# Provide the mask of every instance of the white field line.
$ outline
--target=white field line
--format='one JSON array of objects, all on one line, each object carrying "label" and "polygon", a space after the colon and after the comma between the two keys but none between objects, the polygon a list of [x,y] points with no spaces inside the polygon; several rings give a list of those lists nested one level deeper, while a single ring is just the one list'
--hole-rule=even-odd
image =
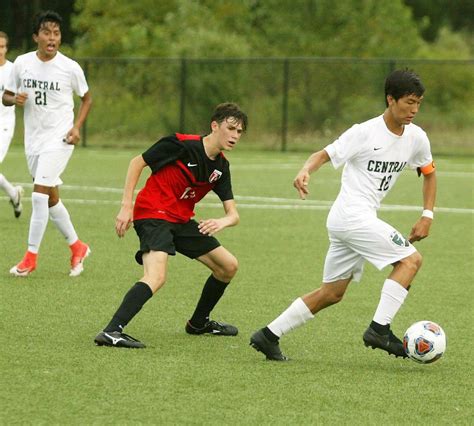
[{"label": "white field line", "polygon": [[[252,196],[235,196],[235,200],[244,202],[237,205],[239,209],[285,210],[329,210],[332,204],[330,201],[318,200],[299,200],[283,198],[262,197]],[[66,203],[90,205],[120,205],[120,200],[115,200],[67,198],[61,198]],[[379,210],[386,211],[410,212],[415,211],[419,212],[423,209],[419,206],[401,205],[382,205]],[[474,209],[461,208],[435,207],[436,213],[474,214]],[[198,205],[199,207],[218,208],[222,208],[222,204],[218,203],[202,201]],[[245,201],[261,201],[267,203],[249,203]],[[31,201],[30,197],[23,197],[23,201]],[[217,199],[217,196],[210,194],[209,198]],[[0,199],[8,201],[8,197],[2,196]],[[270,201],[277,204],[268,204]],[[113,191],[114,192],[121,192],[121,190]],[[278,204],[279,203],[288,203],[286,204]]]}]

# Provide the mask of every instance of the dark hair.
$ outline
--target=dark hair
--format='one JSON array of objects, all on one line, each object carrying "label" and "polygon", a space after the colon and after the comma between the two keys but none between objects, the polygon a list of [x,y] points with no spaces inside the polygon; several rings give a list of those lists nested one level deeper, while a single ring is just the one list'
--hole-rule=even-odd
[{"label": "dark hair", "polygon": [[5,32],[1,31],[0,32],[0,38],[2,38],[6,39],[6,44],[8,48],[9,42],[9,38],[7,34]]},{"label": "dark hair", "polygon": [[215,121],[220,124],[221,123],[228,118],[232,117],[242,124],[243,131],[247,130],[248,120],[247,115],[243,112],[237,104],[230,102],[218,104],[215,109],[210,121],[212,122]]},{"label": "dark hair", "polygon": [[37,36],[39,32],[44,23],[48,22],[52,22],[57,24],[61,28],[62,23],[63,21],[61,16],[55,11],[48,10],[43,12],[40,12],[34,17],[33,32]]},{"label": "dark hair", "polygon": [[406,69],[402,70],[395,70],[386,78],[385,85],[385,98],[386,106],[388,106],[387,96],[391,95],[396,101],[406,95],[414,95],[418,97],[422,96],[425,90],[425,89],[419,77],[413,70]]}]

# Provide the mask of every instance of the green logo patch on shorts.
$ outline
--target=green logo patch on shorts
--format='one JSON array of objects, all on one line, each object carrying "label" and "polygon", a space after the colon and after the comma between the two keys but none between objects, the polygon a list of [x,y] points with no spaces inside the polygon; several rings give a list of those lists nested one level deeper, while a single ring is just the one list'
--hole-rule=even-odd
[{"label": "green logo patch on shorts", "polygon": [[394,231],[390,236],[391,241],[395,244],[402,247],[407,247],[409,246],[409,242],[399,233],[400,232]]}]

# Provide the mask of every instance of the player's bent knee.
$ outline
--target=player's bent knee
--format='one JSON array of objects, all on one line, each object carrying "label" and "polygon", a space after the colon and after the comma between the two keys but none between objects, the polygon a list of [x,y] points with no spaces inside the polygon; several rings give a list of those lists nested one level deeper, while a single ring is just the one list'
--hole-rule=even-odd
[{"label": "player's bent knee", "polygon": [[344,293],[340,294],[341,293],[334,293],[330,295],[329,302],[332,304],[336,304],[342,301],[343,297],[344,297]]},{"label": "player's bent knee", "polygon": [[422,265],[422,259],[423,261],[422,255],[418,252],[416,252],[406,258],[401,260],[401,263],[405,265],[408,268],[416,273],[421,267]]},{"label": "player's bent knee", "polygon": [[329,286],[325,286],[324,288],[323,286],[323,291],[325,302],[329,305],[337,304],[338,303],[343,299],[345,292],[337,289],[334,289]]},{"label": "player's bent knee", "polygon": [[232,255],[225,264],[221,265],[213,270],[214,276],[221,281],[226,282],[230,282],[236,274],[238,270],[238,263],[237,259]]},{"label": "player's bent knee", "polygon": [[143,282],[147,283],[150,287],[154,295],[165,283],[166,281],[165,277],[154,277],[146,276],[146,275],[140,280]]},{"label": "player's bent knee", "polygon": [[239,268],[238,261],[235,257],[232,257],[232,260],[226,266],[226,274],[231,277],[231,278],[235,276]]}]

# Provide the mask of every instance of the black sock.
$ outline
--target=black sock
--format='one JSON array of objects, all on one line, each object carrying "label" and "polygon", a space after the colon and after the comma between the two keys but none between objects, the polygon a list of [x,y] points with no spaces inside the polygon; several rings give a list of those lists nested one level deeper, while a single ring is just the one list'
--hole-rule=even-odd
[{"label": "black sock", "polygon": [[137,282],[126,294],[121,304],[108,325],[103,330],[107,332],[118,331],[122,331],[135,315],[140,311],[142,307],[153,295],[151,288],[145,283],[141,282]]},{"label": "black sock", "polygon": [[266,327],[262,329],[262,331],[266,338],[272,342],[276,343],[277,342],[279,341],[279,337],[272,332],[268,327]]},{"label": "black sock", "polygon": [[374,321],[373,320],[369,326],[379,334],[386,335],[389,333],[390,328],[390,324],[382,325]]},{"label": "black sock", "polygon": [[211,274],[205,284],[195,310],[190,320],[189,321],[194,328],[202,328],[209,319],[210,313],[222,296],[228,284],[217,279]]}]

